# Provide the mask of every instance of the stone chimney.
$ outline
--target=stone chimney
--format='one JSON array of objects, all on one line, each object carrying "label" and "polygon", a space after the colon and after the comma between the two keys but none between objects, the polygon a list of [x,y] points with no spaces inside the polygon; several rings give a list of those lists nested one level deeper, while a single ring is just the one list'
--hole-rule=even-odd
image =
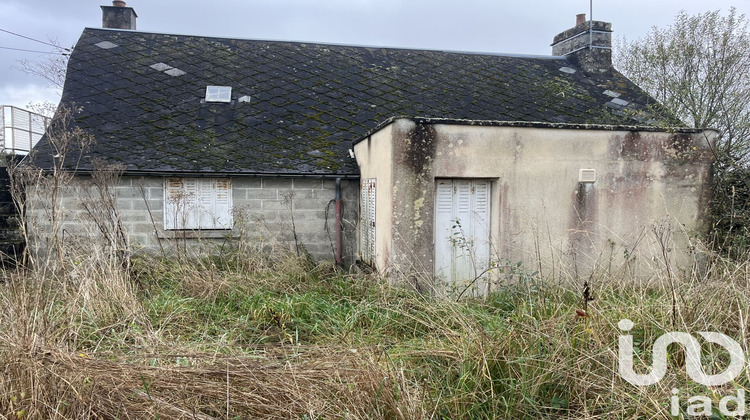
[{"label": "stone chimney", "polygon": [[137,15],[135,11],[132,7],[126,7],[126,2],[121,0],[114,0],[111,6],[101,6],[102,12],[102,28],[108,28],[117,29],[136,30],[136,21]]},{"label": "stone chimney", "polygon": [[569,56],[575,60],[587,75],[603,75],[612,73],[612,55],[611,51],[612,41],[612,34],[611,23],[600,21],[586,21],[586,14],[578,14],[576,18],[576,26],[555,36],[552,45],[552,54],[558,56]]}]

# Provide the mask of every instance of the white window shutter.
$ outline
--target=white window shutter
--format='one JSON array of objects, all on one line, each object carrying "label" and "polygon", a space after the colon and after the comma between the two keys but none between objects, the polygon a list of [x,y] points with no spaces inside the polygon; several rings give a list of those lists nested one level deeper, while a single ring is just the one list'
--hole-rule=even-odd
[{"label": "white window shutter", "polygon": [[164,215],[165,229],[170,230],[177,229],[179,225],[178,221],[184,205],[182,197],[183,193],[183,183],[181,178],[168,178],[165,182],[164,207]]},{"label": "white window shutter", "polygon": [[480,223],[484,225],[483,229],[487,230],[487,226],[489,214],[489,200],[490,184],[486,181],[476,181],[473,185],[474,190],[472,195],[474,200],[472,204],[475,223]]},{"label": "white window shutter", "polygon": [[183,179],[183,198],[184,202],[178,223],[184,229],[197,229],[200,224],[201,214],[201,210],[200,203],[198,198],[199,194],[199,180],[197,179],[185,178],[187,179]]},{"label": "white window shutter", "polygon": [[233,225],[232,206],[231,179],[225,178],[219,179],[209,178],[168,178],[165,182],[165,211],[164,218],[166,230],[184,229],[188,230],[207,229],[231,229]]},{"label": "white window shutter", "polygon": [[436,180],[437,184],[436,191],[436,206],[434,242],[435,276],[448,281],[452,280],[453,243],[453,226],[455,225],[454,208],[454,186],[452,180]]},{"label": "white window shutter", "polygon": [[231,229],[233,225],[233,220],[232,187],[230,179],[217,179],[216,182],[215,209],[215,229]]},{"label": "white window shutter", "polygon": [[213,217],[215,188],[214,187],[214,180],[210,179],[198,179],[196,183],[197,187],[196,196],[196,205],[193,213],[195,221],[188,227],[192,229],[211,228],[215,227]]},{"label": "white window shutter", "polygon": [[471,182],[469,181],[460,180],[455,182],[456,216],[458,218],[462,218],[466,217],[470,214],[471,210],[472,197],[471,192]]},{"label": "white window shutter", "polygon": [[452,191],[453,187],[451,182],[447,181],[439,181],[437,188],[437,213],[440,215],[446,214],[450,217],[453,208]]}]

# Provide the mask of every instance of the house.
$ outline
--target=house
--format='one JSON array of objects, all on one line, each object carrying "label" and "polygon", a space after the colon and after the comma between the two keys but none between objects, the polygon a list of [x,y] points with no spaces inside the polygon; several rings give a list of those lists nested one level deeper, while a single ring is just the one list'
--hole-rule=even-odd
[{"label": "house", "polygon": [[[119,216],[131,243],[150,250],[167,241],[229,238],[247,234],[303,248],[315,258],[350,263],[356,259],[426,290],[446,290],[471,284],[475,293],[485,293],[490,284],[480,274],[499,260],[547,270],[587,270],[602,261],[602,254],[632,250],[647,227],[668,217],[681,227],[674,237],[675,254],[687,248],[687,235],[702,229],[709,196],[712,131],[662,128],[680,124],[611,65],[611,24],[579,18],[576,26],[554,37],[553,56],[526,56],[222,38],[140,32],[135,30],[136,12],[119,1],[103,8],[104,29],[85,28],[71,55],[61,104],[77,109],[72,125],[90,134],[95,142],[81,151],[70,150],[63,165],[85,179],[103,162],[120,165],[123,175],[117,190]],[[48,170],[61,161],[46,137],[36,148],[33,163]],[[80,231],[83,220],[73,197],[65,201],[67,233]]]}]

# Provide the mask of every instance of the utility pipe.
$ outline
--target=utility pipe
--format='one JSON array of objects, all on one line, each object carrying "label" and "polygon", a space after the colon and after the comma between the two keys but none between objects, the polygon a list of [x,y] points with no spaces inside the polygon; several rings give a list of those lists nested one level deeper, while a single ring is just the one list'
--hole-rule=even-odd
[{"label": "utility pipe", "polygon": [[335,183],[335,230],[336,244],[335,261],[337,265],[342,265],[343,261],[342,256],[342,244],[343,240],[342,235],[342,211],[341,188],[341,178],[336,178]]}]

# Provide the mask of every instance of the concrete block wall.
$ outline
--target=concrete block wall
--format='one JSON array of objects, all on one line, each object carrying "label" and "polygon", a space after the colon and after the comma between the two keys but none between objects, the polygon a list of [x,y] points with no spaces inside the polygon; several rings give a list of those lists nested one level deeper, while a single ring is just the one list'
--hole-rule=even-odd
[{"label": "concrete block wall", "polygon": [[[180,247],[198,248],[208,251],[219,249],[213,245],[242,240],[263,245],[267,250],[296,252],[297,244],[317,260],[333,260],[335,244],[335,179],[232,177],[232,189],[234,226],[233,230],[201,231],[165,231],[164,226],[164,178],[123,176],[114,190],[120,222],[134,251],[151,252],[170,251]],[[99,194],[91,188],[89,178],[80,176],[60,194],[64,222],[62,226],[67,238],[84,237],[97,234],[97,229],[83,203]],[[343,255],[345,264],[353,264],[356,253],[359,188],[359,180],[342,180],[343,226]],[[32,192],[35,207],[32,216],[35,234],[42,240],[50,237],[50,219],[48,191],[36,190]]]},{"label": "concrete block wall", "polygon": [[[295,232],[298,242],[317,260],[330,260],[334,259],[335,232],[335,180],[328,179],[272,178],[232,178],[235,232],[255,240],[282,246],[295,252]],[[342,180],[343,226],[343,254],[346,262],[353,263],[356,254],[359,180]]]}]

